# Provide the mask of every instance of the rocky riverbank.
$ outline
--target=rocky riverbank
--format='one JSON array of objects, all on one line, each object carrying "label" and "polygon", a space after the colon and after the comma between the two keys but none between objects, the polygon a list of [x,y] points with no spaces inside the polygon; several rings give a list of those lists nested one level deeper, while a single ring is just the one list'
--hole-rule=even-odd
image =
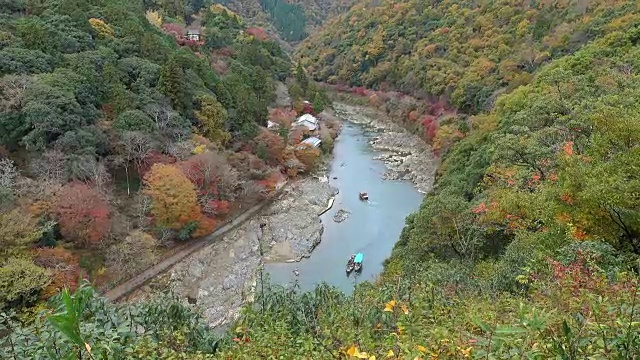
[{"label": "rocky riverbank", "polygon": [[[252,301],[256,278],[261,262],[261,249],[264,255],[264,261],[298,261],[304,257],[308,257],[313,249],[320,243],[323,227],[318,214],[325,209],[330,198],[337,194],[337,189],[331,187],[325,176],[316,176],[299,180],[287,186],[277,199],[258,216],[226,234],[221,240],[200,250],[175,266],[166,274],[153,280],[150,284],[135,293],[133,298],[138,299],[162,292],[170,292],[201,309],[210,326],[215,327],[232,322],[236,319],[243,304]],[[319,175],[327,170],[320,168]]]},{"label": "rocky riverbank", "polygon": [[260,220],[264,225],[262,239],[265,251],[265,261],[273,261],[277,262],[288,261],[298,261],[304,257],[308,257],[320,241],[324,226],[317,215],[325,209],[331,197],[337,195],[338,189],[332,187],[327,180],[313,177],[300,180],[288,187],[279,199],[261,214]]},{"label": "rocky riverbank", "polygon": [[[135,294],[133,298],[142,298],[162,292],[169,291],[201,309],[209,324],[215,328],[235,321],[243,304],[252,301],[258,270],[263,262],[296,262],[309,255],[320,242],[324,227],[318,215],[327,207],[329,200],[338,193],[338,189],[332,187],[327,176],[327,162],[319,167],[314,175],[294,182],[287,186],[281,194],[255,218],[228,232],[223,238],[195,253],[174,267],[166,274],[156,279]],[[373,147],[384,153],[378,157],[387,164],[389,171],[382,176],[389,179],[407,179],[413,181],[419,190],[428,191],[432,185],[435,165],[428,146],[416,136],[410,135],[402,128],[366,109],[336,103],[336,114],[342,119],[365,125],[379,131],[379,135],[370,142]],[[345,221],[349,214],[342,214],[336,221]]]},{"label": "rocky riverbank", "polygon": [[393,180],[401,179],[413,182],[418,190],[423,193],[430,191],[433,186],[437,162],[429,146],[419,136],[409,133],[403,128],[395,123],[385,115],[370,108],[339,103],[334,103],[336,114],[343,120],[363,125],[379,133],[370,141],[371,147],[383,153],[375,158],[382,160],[389,169],[382,178]]}]

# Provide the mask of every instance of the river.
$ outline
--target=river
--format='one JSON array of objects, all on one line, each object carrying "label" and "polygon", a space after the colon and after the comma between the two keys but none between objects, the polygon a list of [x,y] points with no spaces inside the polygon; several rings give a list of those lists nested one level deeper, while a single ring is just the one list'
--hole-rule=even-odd
[{"label": "river", "polygon": [[[369,140],[377,134],[353,123],[345,122],[341,134],[336,140],[328,177],[330,184],[339,189],[332,209],[321,216],[324,227],[321,243],[317,246],[309,258],[297,263],[266,263],[266,271],[269,275],[272,283],[290,286],[297,281],[302,290],[312,290],[317,284],[324,282],[333,285],[350,295],[356,282],[371,280],[381,272],[384,260],[389,257],[405,223],[406,216],[418,209],[422,201],[423,195],[417,191],[411,182],[402,180],[383,180],[382,175],[388,170],[383,162],[374,158],[380,154],[369,145]],[[364,253],[363,267],[360,274],[353,273],[347,277],[345,267],[349,255],[358,252]],[[338,223],[333,220],[334,214],[342,209],[351,212],[345,221]],[[369,201],[359,201],[358,193],[362,191],[367,192],[370,197]],[[294,269],[298,269],[299,275],[294,275]]]},{"label": "river", "polygon": [[[383,261],[389,257],[404,225],[406,216],[419,208],[423,197],[416,187],[425,192],[429,191],[433,182],[435,163],[429,148],[423,141],[382,117],[368,115],[367,109],[334,103],[336,114],[352,122],[343,122],[343,130],[334,145],[334,153],[328,169],[328,183],[309,177],[299,179],[286,186],[280,195],[257,215],[219,237],[212,238],[207,245],[179,261],[169,270],[132,294],[131,298],[142,299],[169,291],[201,309],[210,327],[222,327],[237,320],[244,305],[253,301],[258,269],[264,260],[272,283],[288,286],[297,281],[302,290],[312,290],[317,283],[326,282],[351,295],[354,283],[373,279],[381,272]],[[345,265],[350,253],[364,252],[363,271],[358,275],[345,276]],[[332,217],[342,209],[349,211],[351,216],[339,224]],[[317,214],[324,209],[329,199],[336,194],[333,208],[319,218]],[[370,202],[360,201],[357,194],[362,191],[369,192]],[[289,263],[276,262],[302,258],[302,262]],[[406,180],[382,180],[386,178],[401,178]],[[299,277],[293,274],[294,269],[299,269]],[[366,129],[380,129],[381,133]],[[385,160],[375,160],[379,156]]]}]

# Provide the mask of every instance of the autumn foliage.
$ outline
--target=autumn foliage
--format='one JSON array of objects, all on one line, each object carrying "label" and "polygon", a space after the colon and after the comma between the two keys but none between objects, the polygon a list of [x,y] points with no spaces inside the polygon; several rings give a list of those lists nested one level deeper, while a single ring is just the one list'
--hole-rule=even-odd
[{"label": "autumn foliage", "polygon": [[235,153],[231,154],[228,159],[230,165],[241,173],[245,174],[245,176],[252,177],[257,177],[262,178],[268,172],[268,168],[263,160],[249,152],[245,151]]},{"label": "autumn foliage", "polygon": [[139,175],[142,177],[151,169],[154,164],[172,164],[176,162],[176,158],[162,153],[158,151],[152,151],[144,160],[141,165],[139,170]]},{"label": "autumn foliage", "polygon": [[159,28],[161,28],[163,21],[162,16],[158,11],[154,11],[148,10],[145,15],[146,15],[147,20],[153,25]]},{"label": "autumn foliage", "polygon": [[251,27],[246,29],[246,33],[253,36],[257,39],[263,41],[267,40],[269,38],[268,37],[264,30],[260,28],[255,27]]},{"label": "autumn foliage", "polygon": [[90,26],[95,30],[98,35],[105,38],[112,37],[114,36],[114,32],[113,28],[102,20],[96,18],[93,18],[89,19]]},{"label": "autumn foliage", "polygon": [[195,187],[179,168],[171,165],[155,164],[143,179],[146,186],[145,193],[149,195],[152,199],[152,206],[151,211],[154,222],[158,225],[166,227],[170,229],[179,229],[191,222],[200,220],[202,216],[197,200]]},{"label": "autumn foliage", "polygon": [[271,110],[269,116],[269,120],[278,124],[286,128],[290,128],[291,124],[295,121],[297,114],[295,110],[291,109],[285,109],[277,108]]},{"label": "autumn foliage", "polygon": [[60,289],[65,287],[73,290],[76,288],[81,277],[80,268],[77,256],[62,247],[56,247],[54,248],[41,248],[36,250],[34,262],[37,265],[49,270],[51,273],[51,283],[47,285],[41,294],[43,298],[48,298],[56,294]]},{"label": "autumn foliage", "polygon": [[218,189],[217,184],[219,180],[219,174],[216,173],[215,165],[212,164],[211,153],[202,153],[204,154],[199,154],[180,163],[179,166],[184,174],[196,187],[198,193],[205,193],[218,194]]},{"label": "autumn foliage", "polygon": [[260,156],[261,155],[268,165],[277,165],[282,162],[285,145],[284,140],[278,135],[264,128],[259,135],[254,140],[255,144],[255,148],[254,152]]},{"label": "autumn foliage", "polygon": [[309,131],[304,127],[296,127],[290,131],[288,140],[290,145],[294,145],[299,143],[302,141],[303,135],[307,132]]},{"label": "autumn foliage", "polygon": [[186,30],[184,27],[178,24],[174,23],[167,23],[162,25],[162,30],[166,33],[176,37],[176,38],[185,34]]},{"label": "autumn foliage", "polygon": [[224,215],[228,214],[229,210],[229,202],[224,200],[210,200],[207,204],[207,209],[209,209],[209,212],[213,214],[214,215]]},{"label": "autumn foliage", "polygon": [[[209,233],[221,217],[236,209],[244,210],[258,200],[263,188],[255,183],[266,178],[277,164],[278,137],[265,140],[267,164],[252,153],[251,141],[268,119],[269,107],[275,95],[274,81],[290,78],[291,58],[277,42],[270,41],[264,29],[250,27],[237,15],[210,1],[103,1],[46,1],[4,1],[0,7],[0,174],[0,309],[32,305],[42,294],[49,296],[62,286],[74,287],[80,265],[98,286],[111,285],[149,265],[154,240],[171,247],[174,242]],[[237,151],[246,152],[238,158],[239,168],[232,168],[227,157]],[[292,116],[288,109],[278,116],[284,125]],[[4,348],[0,345],[0,358],[6,358]],[[16,358],[43,358],[21,355]]]},{"label": "autumn foliage", "polygon": [[284,180],[283,176],[280,172],[274,171],[267,177],[263,180],[258,181],[257,184],[263,187],[266,191],[271,192],[275,191],[278,184],[282,182]]},{"label": "autumn foliage", "polygon": [[320,150],[309,145],[301,144],[295,151],[295,155],[298,160],[305,166],[306,171],[312,170],[316,164],[317,160],[321,154]]},{"label": "autumn foliage", "polygon": [[53,214],[60,226],[60,230],[63,236],[67,239],[84,246],[95,244],[105,237],[109,233],[110,227],[110,218],[111,210],[107,201],[98,193],[85,184],[78,182],[74,182],[64,186],[57,199],[56,205],[54,207]]},{"label": "autumn foliage", "polygon": [[198,225],[194,232],[190,235],[193,237],[199,237],[207,235],[211,233],[215,228],[217,224],[216,220],[212,218],[204,216],[201,216],[198,221],[197,225]]},{"label": "autumn foliage", "polygon": [[427,141],[430,142],[433,140],[436,134],[438,128],[438,124],[436,119],[430,116],[426,116],[423,120],[422,124],[425,130],[425,134],[424,136]]},{"label": "autumn foliage", "polygon": [[186,31],[185,27],[179,24],[173,23],[166,23],[161,26],[162,31],[169,35],[173,36],[176,41],[179,45],[188,46],[202,46],[204,42],[200,41],[190,40],[185,37]]}]

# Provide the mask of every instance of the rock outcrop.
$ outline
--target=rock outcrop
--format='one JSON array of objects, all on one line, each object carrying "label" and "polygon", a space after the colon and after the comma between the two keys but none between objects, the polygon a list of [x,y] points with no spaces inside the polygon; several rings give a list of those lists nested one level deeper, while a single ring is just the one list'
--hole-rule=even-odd
[{"label": "rock outcrop", "polygon": [[384,174],[382,178],[393,180],[399,179],[412,181],[420,192],[425,193],[431,190],[434,182],[437,161],[430,148],[419,136],[408,133],[405,129],[394,123],[384,115],[371,109],[339,103],[335,103],[336,113],[345,120],[366,126],[378,132],[377,136],[370,141],[371,147],[383,153],[375,158],[384,161],[389,170]]}]

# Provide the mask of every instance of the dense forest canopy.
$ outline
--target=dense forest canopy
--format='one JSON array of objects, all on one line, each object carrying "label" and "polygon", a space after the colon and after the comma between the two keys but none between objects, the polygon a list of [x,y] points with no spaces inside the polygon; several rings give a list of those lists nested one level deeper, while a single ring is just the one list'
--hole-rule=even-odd
[{"label": "dense forest canopy", "polygon": [[[253,125],[266,120],[266,110],[272,95],[269,88],[257,88],[256,83],[268,85],[273,77],[284,78],[290,67],[276,45],[237,37],[243,25],[232,18],[210,12],[204,15],[207,31],[212,34],[202,48],[205,52],[232,45],[236,54],[230,62],[231,72],[221,77],[208,66],[206,59],[180,48],[145,20],[140,2],[97,1],[94,6],[91,2],[66,0],[47,3],[36,9],[27,5],[13,9],[14,14],[29,13],[28,17],[4,15],[2,21],[4,40],[1,52],[2,64],[1,75],[7,75],[5,87],[12,86],[24,91],[5,93],[7,110],[2,114],[3,144],[14,147],[20,145],[36,150],[57,147],[67,148],[81,146],[76,153],[98,154],[106,149],[100,144],[101,132],[95,128],[99,118],[121,124],[133,112],[144,112],[149,116],[152,108],[170,115],[170,122],[163,131],[169,141],[188,133],[195,118],[193,111],[196,97],[215,96],[231,116],[228,121],[231,132],[251,134]],[[86,140],[78,144],[73,142],[80,137]],[[127,124],[131,129],[142,124]],[[246,79],[264,80],[245,83]],[[264,115],[255,117],[257,111]]]},{"label": "dense forest canopy", "polygon": [[291,41],[298,41],[304,39],[307,35],[305,27],[306,25],[306,18],[302,8],[296,4],[289,4],[288,2],[280,0],[261,0],[260,3],[262,7],[270,16],[275,26],[279,31],[284,40]]},{"label": "dense forest canopy", "polygon": [[315,78],[319,80],[385,90],[390,88],[423,96],[443,96],[459,108],[473,112],[489,109],[498,95],[530,81],[533,73],[544,63],[573,52],[590,41],[612,31],[623,30],[638,19],[637,3],[628,1],[527,1],[428,1],[414,0],[392,1],[388,0],[376,1],[365,0],[357,3],[347,12],[334,19],[318,33],[313,34],[302,46],[298,54]]},{"label": "dense forest canopy", "polygon": [[[267,164],[256,155],[254,139],[264,132],[277,81],[284,81],[292,69],[288,57],[275,42],[250,34],[242,19],[221,5],[204,7],[202,2],[169,2],[105,0],[55,0],[47,1],[11,1],[0,4],[0,215],[2,250],[0,257],[0,307],[29,305],[56,292],[59,287],[76,285],[81,272],[110,284],[156,262],[162,243],[204,235],[210,232],[235,203],[261,197],[279,178],[279,157]],[[203,38],[196,40],[186,38],[187,26],[201,30]],[[288,135],[265,137],[283,144]]]}]

